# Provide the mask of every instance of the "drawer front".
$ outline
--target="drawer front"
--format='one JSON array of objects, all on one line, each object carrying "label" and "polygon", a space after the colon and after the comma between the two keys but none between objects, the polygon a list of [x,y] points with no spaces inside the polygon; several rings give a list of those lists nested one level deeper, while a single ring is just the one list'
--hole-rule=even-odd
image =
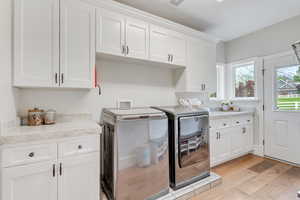
[{"label": "drawer front", "polygon": [[232,119],[232,125],[234,126],[243,125],[245,120],[241,117],[235,117],[233,118]]},{"label": "drawer front", "polygon": [[99,151],[100,147],[100,138],[98,137],[86,137],[84,138],[76,139],[65,142],[59,144],[58,148],[59,152],[58,154],[60,158],[64,157],[65,156],[70,156],[82,154],[86,153]]},{"label": "drawer front", "polygon": [[211,124],[213,124],[213,127],[214,129],[227,128],[232,126],[232,122],[231,118],[225,118],[227,119],[222,119],[212,120],[215,121]]},{"label": "drawer front", "polygon": [[3,164],[2,162],[3,167],[8,167],[12,166],[28,164],[36,162],[44,161],[49,160],[56,160],[57,158],[57,144],[44,144],[42,145],[36,145],[24,146],[20,147],[3,149],[2,154],[2,158]]},{"label": "drawer front", "polygon": [[243,123],[246,124],[252,124],[253,122],[253,116],[249,115],[247,116],[243,116],[242,119]]}]

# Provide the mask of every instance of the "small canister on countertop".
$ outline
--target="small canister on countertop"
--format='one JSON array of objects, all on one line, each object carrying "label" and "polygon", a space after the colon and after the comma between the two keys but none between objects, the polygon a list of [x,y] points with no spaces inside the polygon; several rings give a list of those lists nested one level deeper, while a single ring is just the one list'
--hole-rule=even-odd
[{"label": "small canister on countertop", "polygon": [[48,125],[55,124],[56,116],[56,111],[52,109],[50,109],[46,111],[44,117],[44,121],[45,125]]},{"label": "small canister on countertop", "polygon": [[28,125],[31,126],[38,126],[43,124],[43,113],[44,111],[37,108],[35,108],[31,110],[28,110]]}]

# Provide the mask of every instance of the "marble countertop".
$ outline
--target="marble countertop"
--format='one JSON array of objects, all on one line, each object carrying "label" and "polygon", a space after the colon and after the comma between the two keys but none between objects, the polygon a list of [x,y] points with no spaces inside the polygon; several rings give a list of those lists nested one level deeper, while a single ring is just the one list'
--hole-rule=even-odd
[{"label": "marble countertop", "polygon": [[213,111],[209,112],[209,114],[210,118],[214,119],[215,118],[220,118],[224,117],[237,116],[241,115],[254,114],[255,111],[253,110],[248,110],[246,111],[242,111],[236,112],[230,111],[226,112],[218,111]]},{"label": "marble countertop", "polygon": [[101,127],[94,121],[87,119],[75,119],[77,120],[65,121],[58,122],[53,125],[31,126],[20,126],[11,128],[5,131],[5,132],[0,138],[0,145],[14,144],[23,143],[34,142],[46,140],[61,139],[69,137],[84,136],[84,135],[101,134]]}]

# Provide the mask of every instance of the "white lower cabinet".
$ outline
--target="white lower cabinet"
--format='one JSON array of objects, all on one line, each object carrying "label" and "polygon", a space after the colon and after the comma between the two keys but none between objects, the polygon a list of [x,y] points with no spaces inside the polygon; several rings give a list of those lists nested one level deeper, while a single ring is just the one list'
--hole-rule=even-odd
[{"label": "white lower cabinet", "polygon": [[[99,136],[89,136],[82,138],[68,140],[58,143],[44,144],[46,146],[52,146],[56,144],[57,152],[55,159],[50,159],[47,161],[37,161],[33,163],[35,157],[41,154],[41,148],[37,148],[33,147],[41,145],[28,145],[28,147],[12,147],[9,151],[1,150],[1,158],[6,157],[8,153],[14,159],[15,154],[10,152],[17,152],[21,148],[36,149],[29,153],[24,151],[24,154],[30,158],[22,163],[22,165],[11,165],[12,162],[8,162],[5,160],[1,160],[1,200],[84,200],[100,200],[100,169]],[[67,145],[70,143],[74,143],[79,144],[75,147],[78,149],[77,153],[71,156],[57,156],[60,155],[65,155],[60,151],[67,151],[59,147]],[[88,146],[93,143],[87,143],[86,140],[97,141],[98,146]]]},{"label": "white lower cabinet", "polygon": [[58,181],[58,192],[59,196],[58,200],[99,200],[99,179],[95,178],[95,174],[99,174],[99,153],[92,153],[85,155],[72,157],[61,160],[60,164],[61,170],[60,175]]},{"label": "white lower cabinet", "polygon": [[229,158],[230,156],[230,129],[225,129],[221,130],[213,130],[210,132],[211,136],[210,142],[211,150],[211,154],[212,156],[211,161],[214,163],[218,163]]},{"label": "white lower cabinet", "polygon": [[54,163],[57,161],[49,161],[35,164],[32,164],[7,168],[2,169],[2,184],[1,199],[4,200],[57,200],[57,181],[56,174],[53,174],[55,167]]},{"label": "white lower cabinet", "polygon": [[238,157],[248,153],[253,150],[253,126],[252,122],[253,122],[252,115],[247,115],[240,118],[232,118],[228,117],[210,121],[211,130],[210,131],[210,152],[211,166],[215,166]]}]

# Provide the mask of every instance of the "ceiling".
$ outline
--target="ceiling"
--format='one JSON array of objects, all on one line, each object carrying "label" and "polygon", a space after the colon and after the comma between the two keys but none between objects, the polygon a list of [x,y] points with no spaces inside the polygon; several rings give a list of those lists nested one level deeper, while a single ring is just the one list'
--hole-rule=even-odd
[{"label": "ceiling", "polygon": [[218,2],[215,0],[185,0],[177,7],[171,4],[170,5],[170,0],[115,0],[117,1],[168,19],[215,36],[225,41],[231,40],[282,21],[295,16],[300,15],[300,0],[225,0],[222,2]]}]

